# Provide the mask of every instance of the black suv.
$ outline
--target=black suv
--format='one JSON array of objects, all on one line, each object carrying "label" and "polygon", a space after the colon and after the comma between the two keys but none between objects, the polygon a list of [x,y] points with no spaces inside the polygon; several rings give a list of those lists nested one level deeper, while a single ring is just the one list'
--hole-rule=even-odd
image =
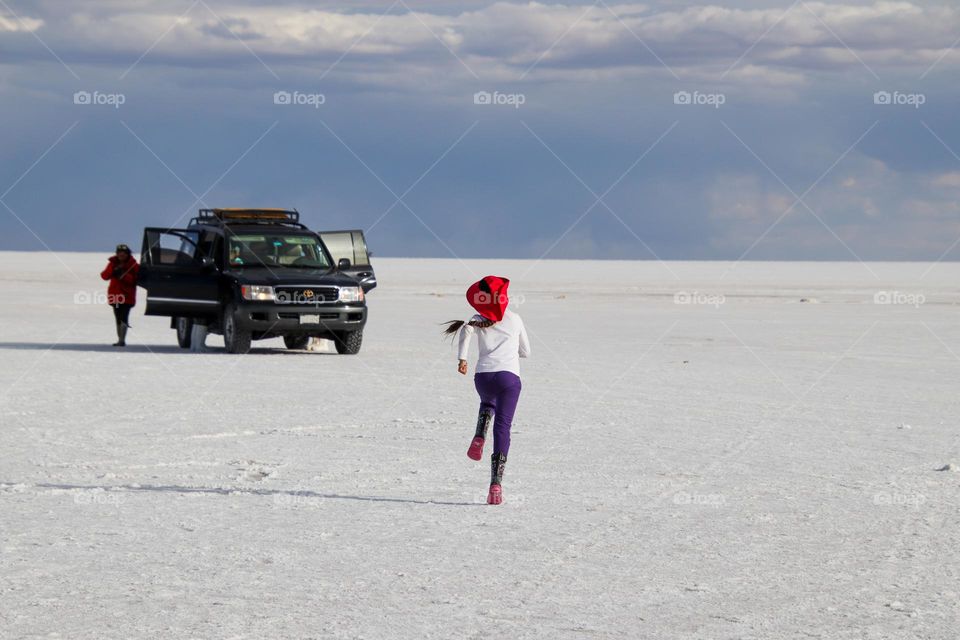
[{"label": "black suv", "polygon": [[185,229],[146,228],[144,233],[139,284],[147,290],[146,315],[169,316],[180,346],[189,349],[193,324],[206,324],[209,332],[223,334],[228,353],[244,353],[250,350],[251,341],[281,336],[289,349],[304,349],[312,336],[333,340],[340,354],[356,354],[360,350],[367,311],[364,295],[377,285],[362,231],[313,232],[299,222],[299,212],[277,209],[200,209]]}]

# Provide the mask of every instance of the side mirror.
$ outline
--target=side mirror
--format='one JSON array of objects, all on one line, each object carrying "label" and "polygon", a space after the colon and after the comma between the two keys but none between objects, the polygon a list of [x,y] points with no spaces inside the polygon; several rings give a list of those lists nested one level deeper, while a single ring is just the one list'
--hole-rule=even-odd
[{"label": "side mirror", "polygon": [[216,269],[216,263],[213,258],[208,256],[204,256],[201,260],[201,265],[204,271],[210,271]]},{"label": "side mirror", "polygon": [[341,258],[338,262],[338,270],[345,270],[351,268],[351,263],[350,259],[346,258]]}]

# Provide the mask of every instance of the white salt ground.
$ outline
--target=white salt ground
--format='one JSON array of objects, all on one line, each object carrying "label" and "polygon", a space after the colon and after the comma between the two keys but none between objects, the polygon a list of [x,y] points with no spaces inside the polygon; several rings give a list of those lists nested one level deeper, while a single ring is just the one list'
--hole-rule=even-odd
[{"label": "white salt ground", "polygon": [[[958,266],[909,264],[740,264],[685,263],[376,260],[381,286],[369,296],[370,320],[360,356],[286,351],[279,339],[257,344],[248,356],[226,355],[219,336],[208,337],[206,354],[180,350],[167,320],[134,313],[126,351],[112,349],[112,319],[105,305],[74,304],[76,293],[102,291],[100,254],[3,254],[0,262],[0,638],[825,638],[955,638],[960,620],[958,475],[936,471],[960,458]],[[440,340],[440,321],[469,317],[462,293],[470,281],[489,272],[510,277],[536,356],[523,364],[524,384],[500,507],[484,506],[488,468],[465,457],[477,409],[471,380],[457,375],[453,348]]]}]

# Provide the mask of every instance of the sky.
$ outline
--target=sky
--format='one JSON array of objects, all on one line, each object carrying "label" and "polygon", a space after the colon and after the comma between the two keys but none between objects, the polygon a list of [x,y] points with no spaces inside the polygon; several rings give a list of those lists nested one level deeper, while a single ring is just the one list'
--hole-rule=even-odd
[{"label": "sky", "polygon": [[955,260],[960,258],[960,5],[922,2],[568,2],[314,2],[217,0],[0,0],[0,116],[0,250],[109,251],[120,241],[139,247],[143,226],[182,227],[200,207],[253,206],[296,208],[314,229],[363,229],[375,255],[415,257],[789,260]]}]

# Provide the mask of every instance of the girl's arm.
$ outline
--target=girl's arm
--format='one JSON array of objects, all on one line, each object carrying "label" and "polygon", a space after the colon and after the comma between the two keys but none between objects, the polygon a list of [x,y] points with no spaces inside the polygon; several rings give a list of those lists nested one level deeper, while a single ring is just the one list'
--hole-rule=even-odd
[{"label": "girl's arm", "polygon": [[531,352],[529,340],[525,328],[521,320],[520,326],[519,341],[519,357],[524,358],[528,358]]},{"label": "girl's arm", "polygon": [[458,372],[464,375],[467,373],[467,361],[469,353],[470,341],[476,329],[472,326],[466,323],[460,330],[458,340]]},{"label": "girl's arm", "polygon": [[471,324],[464,324],[460,331],[458,341],[458,359],[467,361],[468,357],[471,339],[476,330]]}]

